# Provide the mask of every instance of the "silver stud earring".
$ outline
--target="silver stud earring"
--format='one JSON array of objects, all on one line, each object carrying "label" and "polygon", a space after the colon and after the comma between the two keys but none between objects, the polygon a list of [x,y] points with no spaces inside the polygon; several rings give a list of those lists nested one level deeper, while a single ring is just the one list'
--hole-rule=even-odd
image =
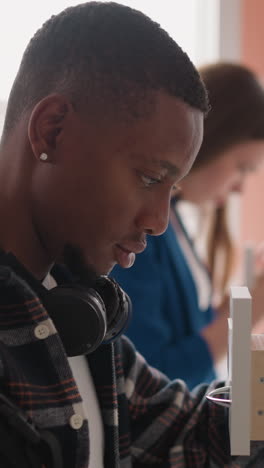
[{"label": "silver stud earring", "polygon": [[48,159],[48,155],[45,153],[41,153],[41,155],[39,157],[40,160],[43,161],[47,161]]}]

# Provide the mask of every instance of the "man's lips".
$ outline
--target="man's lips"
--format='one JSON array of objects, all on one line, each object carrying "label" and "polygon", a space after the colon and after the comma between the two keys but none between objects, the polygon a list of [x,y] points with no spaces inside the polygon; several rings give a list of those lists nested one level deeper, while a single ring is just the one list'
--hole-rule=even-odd
[{"label": "man's lips", "polygon": [[146,247],[146,242],[144,241],[145,242],[141,242],[126,244],[116,244],[115,249],[115,259],[118,264],[122,267],[124,268],[128,268],[132,266],[135,260],[135,255],[139,253],[143,252]]}]

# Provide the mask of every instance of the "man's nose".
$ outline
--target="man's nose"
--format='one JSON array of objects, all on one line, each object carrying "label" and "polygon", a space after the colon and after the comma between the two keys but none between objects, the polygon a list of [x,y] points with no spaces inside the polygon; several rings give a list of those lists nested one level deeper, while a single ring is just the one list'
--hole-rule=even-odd
[{"label": "man's nose", "polygon": [[167,229],[169,218],[170,196],[163,200],[153,201],[150,205],[146,205],[137,220],[137,226],[140,231],[150,235],[156,235],[154,236],[161,235]]}]

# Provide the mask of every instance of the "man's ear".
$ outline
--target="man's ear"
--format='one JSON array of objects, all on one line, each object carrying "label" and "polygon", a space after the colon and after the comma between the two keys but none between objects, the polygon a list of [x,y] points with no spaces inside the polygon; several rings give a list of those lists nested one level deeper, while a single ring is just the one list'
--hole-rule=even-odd
[{"label": "man's ear", "polygon": [[28,137],[33,153],[38,160],[40,156],[43,153],[51,154],[55,150],[60,137],[63,131],[66,119],[73,110],[72,104],[67,99],[60,95],[54,94],[44,98],[38,102],[32,111],[31,114],[28,126]]}]

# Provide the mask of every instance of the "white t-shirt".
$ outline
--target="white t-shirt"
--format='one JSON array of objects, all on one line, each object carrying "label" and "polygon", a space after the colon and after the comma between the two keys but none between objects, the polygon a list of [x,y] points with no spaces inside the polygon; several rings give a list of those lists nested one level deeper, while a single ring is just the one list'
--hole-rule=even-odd
[{"label": "white t-shirt", "polygon": [[[104,466],[103,462],[104,450],[104,439],[103,424],[95,388],[91,374],[88,362],[85,356],[68,357],[68,361],[81,396],[83,400],[84,412],[89,422],[89,433],[90,449],[89,468],[103,468]],[[49,273],[44,280],[43,284],[47,289],[51,289],[57,285],[53,277]]]},{"label": "white t-shirt", "polygon": [[94,468],[103,468],[104,441],[103,430],[103,425],[96,393],[87,359],[83,356],[77,356],[68,358],[69,363],[75,380],[77,384],[80,394],[83,400],[84,410],[86,416],[89,422],[90,457],[89,467]]}]

